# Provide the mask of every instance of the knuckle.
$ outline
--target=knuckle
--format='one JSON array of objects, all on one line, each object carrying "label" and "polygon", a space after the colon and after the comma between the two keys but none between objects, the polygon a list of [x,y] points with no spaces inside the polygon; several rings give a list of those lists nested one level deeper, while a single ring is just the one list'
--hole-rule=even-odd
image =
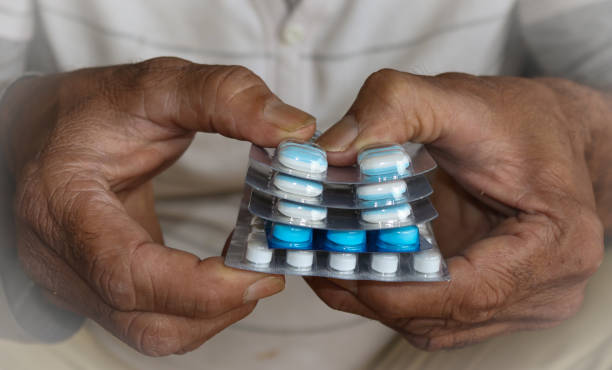
[{"label": "knuckle", "polygon": [[386,102],[395,102],[399,93],[405,93],[406,81],[407,81],[403,73],[392,69],[382,69],[370,75],[366,80],[363,89],[376,95]]},{"label": "knuckle", "polygon": [[[217,287],[213,284],[207,286],[203,291],[203,295],[196,303],[195,307],[195,311],[193,314],[194,317],[203,315],[206,317],[215,317],[221,314],[225,311],[224,302],[221,292],[219,292]],[[187,308],[185,311],[187,312],[194,311]]]},{"label": "knuckle", "polygon": [[266,87],[262,79],[249,69],[243,66],[235,65],[231,66],[227,66],[217,69],[212,73],[215,74],[213,80],[217,82],[212,85],[216,87],[216,92],[217,98],[223,102],[228,103],[240,96],[242,92],[251,91],[255,88],[261,88],[260,93],[261,96],[260,103],[264,103],[265,99],[272,95]]},{"label": "knuckle", "polygon": [[508,299],[508,294],[494,284],[490,284],[485,282],[475,287],[457,304],[450,308],[451,317],[456,320],[463,323],[474,324],[485,322],[493,318],[498,311],[507,305]]},{"label": "knuckle", "polygon": [[144,354],[154,357],[164,356],[174,354],[182,349],[180,334],[177,328],[172,325],[166,320],[162,318],[155,319],[152,319],[147,322],[138,334],[137,347]]},{"label": "knuckle", "polygon": [[106,258],[99,256],[93,259],[91,263],[91,276],[104,300],[112,307],[122,312],[133,311],[136,307],[136,296],[128,264],[120,258]]}]

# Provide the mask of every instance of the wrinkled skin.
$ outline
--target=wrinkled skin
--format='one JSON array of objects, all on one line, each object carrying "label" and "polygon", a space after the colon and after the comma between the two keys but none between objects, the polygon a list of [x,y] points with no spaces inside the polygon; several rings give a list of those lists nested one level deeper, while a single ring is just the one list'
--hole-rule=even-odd
[{"label": "wrinkled skin", "polygon": [[330,307],[378,320],[396,330],[417,347],[428,350],[459,347],[515,330],[551,327],[572,316],[580,308],[588,278],[598,269],[603,257],[603,221],[609,229],[612,212],[609,190],[612,183],[608,164],[612,154],[606,147],[612,142],[612,113],[610,97],[574,83],[556,79],[528,79],[504,77],[478,77],[456,73],[427,77],[383,69],[369,77],[345,117],[323,135],[318,142],[327,150],[330,164],[345,165],[353,163],[360,148],[377,143],[414,141],[426,144],[440,166],[433,179],[435,205],[441,215],[433,226],[443,254],[447,257],[452,281],[442,283],[389,283],[306,278],[312,288]]},{"label": "wrinkled skin", "polygon": [[224,266],[221,257],[202,260],[191,254],[164,246],[159,224],[154,211],[151,178],[174,162],[188,147],[196,131],[212,132],[273,147],[286,137],[309,138],[314,132],[315,122],[312,116],[284,104],[270,92],[261,79],[243,67],[198,65],[176,58],[160,58],[136,64],[92,69],[22,80],[10,89],[0,109],[0,147],[16,180],[15,216],[19,257],[26,271],[48,294],[49,298],[59,305],[91,318],[138,351],[154,356],[182,353],[196,348],[216,333],[250,313],[258,300],[284,289],[284,277],[236,270]]}]

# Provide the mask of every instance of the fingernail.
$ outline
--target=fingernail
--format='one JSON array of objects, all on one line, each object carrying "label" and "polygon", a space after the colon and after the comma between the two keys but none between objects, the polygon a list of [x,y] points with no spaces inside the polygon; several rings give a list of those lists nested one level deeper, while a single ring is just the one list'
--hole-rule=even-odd
[{"label": "fingernail", "polygon": [[273,276],[269,276],[261,279],[255,282],[247,288],[243,296],[243,301],[245,303],[254,301],[270,296],[279,292],[283,290],[285,285],[284,280],[281,278]]},{"label": "fingernail", "polygon": [[314,124],[316,121],[315,117],[301,110],[289,105],[285,104],[278,99],[268,100],[263,110],[264,119],[275,126],[287,132],[294,132],[300,129]]},{"label": "fingernail", "polygon": [[326,150],[330,152],[342,152],[349,148],[351,144],[359,134],[359,128],[356,119],[351,115],[347,115],[323,134],[317,141],[318,144]]}]

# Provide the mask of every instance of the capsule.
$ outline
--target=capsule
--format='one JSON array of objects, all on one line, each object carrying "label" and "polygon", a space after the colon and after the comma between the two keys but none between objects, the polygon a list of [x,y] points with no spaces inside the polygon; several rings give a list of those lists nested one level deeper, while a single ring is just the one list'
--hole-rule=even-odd
[{"label": "capsule", "polygon": [[280,213],[288,217],[293,218],[315,222],[324,220],[327,216],[327,209],[323,207],[319,207],[302,204],[284,200],[279,200],[277,203],[277,208]]},{"label": "capsule", "polygon": [[276,188],[287,193],[294,194],[306,197],[316,197],[321,195],[323,191],[323,187],[320,183],[313,181],[299,178],[281,173],[278,173],[274,176],[273,183]]},{"label": "capsule", "polygon": [[392,181],[383,183],[378,183],[366,185],[362,185],[357,188],[357,195],[359,199],[369,201],[389,199],[401,199],[407,191],[407,185],[405,181],[401,180]]},{"label": "capsule", "polygon": [[366,222],[371,223],[383,223],[400,222],[406,220],[410,216],[412,212],[411,208],[409,204],[402,204],[398,205],[364,210],[361,211],[361,219]]},{"label": "capsule", "polygon": [[371,148],[363,150],[358,156],[358,162],[361,172],[365,175],[371,176],[382,175],[403,175],[407,173],[411,162],[409,155],[405,151],[403,147],[399,145],[391,145],[391,146]]},{"label": "capsule", "polygon": [[286,141],[279,145],[277,151],[277,157],[279,162],[283,165],[291,169],[303,172],[315,174],[320,174],[327,171],[328,165],[325,151],[313,144],[307,144],[290,141]]}]

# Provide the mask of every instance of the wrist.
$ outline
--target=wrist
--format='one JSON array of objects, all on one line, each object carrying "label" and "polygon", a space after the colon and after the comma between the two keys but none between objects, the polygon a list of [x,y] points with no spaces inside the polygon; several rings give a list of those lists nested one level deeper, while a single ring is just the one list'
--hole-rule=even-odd
[{"label": "wrist", "polygon": [[44,106],[44,100],[40,99],[41,87],[38,81],[45,79],[37,73],[28,73],[21,76],[8,85],[0,97],[0,161],[5,173],[15,176],[19,167],[18,163],[24,149],[32,146],[40,135],[41,127],[33,127],[33,116],[47,111]]}]

